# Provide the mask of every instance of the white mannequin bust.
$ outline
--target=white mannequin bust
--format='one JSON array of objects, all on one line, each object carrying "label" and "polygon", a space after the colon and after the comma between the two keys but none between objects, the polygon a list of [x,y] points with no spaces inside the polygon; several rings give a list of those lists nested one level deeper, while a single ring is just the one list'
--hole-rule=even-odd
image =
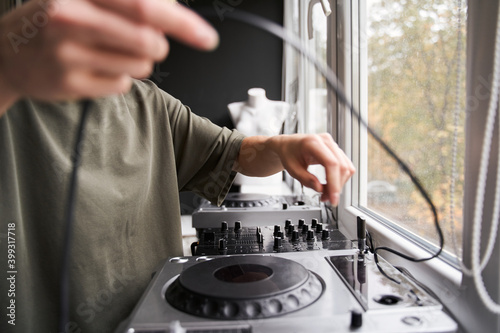
[{"label": "white mannequin bust", "polygon": [[272,101],[267,99],[265,90],[261,88],[252,88],[248,90],[248,101],[231,103],[228,106],[232,120],[238,130],[246,135],[266,135],[270,136],[279,134],[283,123],[287,116],[289,107],[286,102],[278,101]]}]

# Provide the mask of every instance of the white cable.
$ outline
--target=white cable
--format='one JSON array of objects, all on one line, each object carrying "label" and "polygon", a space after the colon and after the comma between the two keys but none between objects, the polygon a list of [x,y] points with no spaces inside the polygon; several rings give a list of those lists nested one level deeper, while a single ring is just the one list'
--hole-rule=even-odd
[{"label": "white cable", "polygon": [[[456,67],[457,75],[455,91],[454,122],[454,128],[452,148],[452,164],[451,171],[450,194],[450,221],[452,240],[454,251],[461,269],[462,273],[468,276],[472,276],[472,270],[467,267],[460,258],[456,236],[454,216],[455,216],[455,184],[456,170],[458,130],[460,114],[461,110],[460,105],[461,67],[462,38],[461,29],[461,9],[462,7],[461,0],[457,0],[457,5],[457,32],[457,54]],[[480,265],[481,271],[484,270],[492,255],[496,239],[496,233],[498,229],[498,224],[493,224],[485,253]],[[492,221],[496,221],[499,218],[500,208],[495,204],[495,210]],[[500,181],[497,177],[497,200],[500,200]]]},{"label": "white cable", "polygon": [[[493,131],[498,103],[498,97],[500,82],[500,8],[499,4],[497,16],[497,23],[494,56],[493,79],[486,123],[486,127],[483,140],[478,181],[476,195],[472,239],[472,267],[473,279],[480,298],[488,310],[496,314],[500,314],[500,304],[495,303],[487,292],[481,273],[480,256],[480,243],[481,233],[482,215],[489,159],[492,141]],[[497,207],[500,199],[499,192],[500,163],[498,163],[497,176],[497,184],[495,198],[495,203]],[[492,221],[492,228],[490,234],[498,228],[498,211],[496,206],[494,216],[497,216],[496,220]]]},{"label": "white cable", "polygon": [[462,16],[461,12],[462,6],[461,0],[457,0],[457,36],[456,77],[455,94],[454,117],[454,128],[452,146],[452,159],[450,189],[450,202],[449,213],[452,241],[454,251],[462,272],[467,275],[472,275],[472,271],[466,267],[460,257],[457,244],[457,240],[455,228],[455,187],[456,183],[455,180],[457,173],[456,168],[457,170],[458,132],[459,122],[461,109],[460,104],[461,77],[462,59],[461,55],[463,50],[462,43],[462,35],[461,31],[462,27]]}]

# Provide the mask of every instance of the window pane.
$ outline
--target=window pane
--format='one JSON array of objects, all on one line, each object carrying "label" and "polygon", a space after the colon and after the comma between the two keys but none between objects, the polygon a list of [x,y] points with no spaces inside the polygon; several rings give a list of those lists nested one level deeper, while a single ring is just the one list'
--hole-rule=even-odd
[{"label": "window pane", "polygon": [[[304,133],[323,133],[327,132],[327,99],[326,78],[303,56],[304,68],[304,117]],[[317,57],[324,66],[328,65],[326,61],[327,35],[327,18],[319,1],[311,7],[309,2],[303,2],[307,7],[307,11],[304,16],[305,19],[303,23],[307,30],[301,38],[305,39],[308,50]],[[322,183],[326,182],[325,169],[319,165],[310,165],[308,171],[315,175]],[[317,192],[304,187],[303,191],[308,194],[314,194]]]},{"label": "window pane", "polygon": [[[457,59],[457,1],[447,0],[368,0],[367,5],[367,60],[368,86],[367,99],[369,123],[381,136],[408,164],[421,181],[435,203],[445,236],[447,249],[452,249],[450,217],[450,185],[452,177],[452,150],[455,126],[454,121],[455,89],[457,77],[457,61],[461,60],[460,96],[465,96],[464,66],[465,62],[465,8],[462,8],[462,51]],[[415,234],[436,244],[438,240],[430,209],[409,179],[370,136],[368,146],[366,197],[366,206]],[[461,247],[463,181],[464,133],[465,113],[461,111],[458,128],[457,168],[455,172],[454,215],[458,243]],[[464,109],[465,100],[460,100],[460,110]]]},{"label": "window pane", "polygon": [[[306,93],[306,127],[305,131],[308,133],[323,133],[327,131],[327,97],[326,80],[324,76],[318,72],[311,63],[306,61],[307,70]],[[307,14],[310,15],[311,25],[308,29],[311,28],[306,37],[308,40],[308,49],[326,66],[327,27],[327,19],[320,3],[316,3],[312,8],[312,12]]]}]

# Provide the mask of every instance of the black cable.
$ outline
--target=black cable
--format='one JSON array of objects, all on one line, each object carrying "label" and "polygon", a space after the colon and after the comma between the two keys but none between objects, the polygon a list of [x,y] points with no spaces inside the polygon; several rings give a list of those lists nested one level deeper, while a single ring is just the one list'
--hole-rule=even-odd
[{"label": "black cable", "polygon": [[[323,66],[317,58],[303,46],[300,40],[281,26],[273,22],[258,16],[239,10],[224,14],[228,18],[245,23],[261,29],[278,37],[293,47],[309,60],[325,78],[329,87],[334,90],[339,101],[343,103],[381,146],[398,164],[403,171],[408,175],[428,204],[433,214],[440,241],[440,249],[432,257],[417,259],[387,247],[378,247],[373,250],[377,262],[376,253],[380,250],[385,250],[411,261],[418,262],[429,260],[438,256],[443,251],[444,239],[439,223],[436,209],[430,197],[418,179],[402,160],[377,134],[366,122],[345,95],[344,90],[337,78],[331,69]],[[59,332],[64,332],[66,325],[69,321],[69,269],[74,213],[74,209],[76,202],[77,176],[81,158],[81,147],[87,115],[91,104],[91,100],[83,100],[82,112],[76,138],[73,160],[73,168],[70,181],[67,206],[65,214],[65,222],[66,226],[62,265],[61,276]],[[201,10],[201,15],[211,16],[215,14]]]},{"label": "black cable", "polygon": [[368,248],[371,253],[374,253],[375,247],[374,249],[373,241],[371,233],[367,230],[366,229],[366,234],[367,244]]},{"label": "black cable", "polygon": [[[298,37],[281,26],[276,23],[259,16],[240,10],[233,10],[235,11],[225,13],[225,18],[232,19],[255,27],[265,31],[279,38],[294,48],[308,60],[325,78],[328,86],[335,92],[338,99],[342,103],[355,115],[358,120],[367,130],[370,134],[381,146],[397,163],[404,173],[408,175],[413,183],[424,198],[433,214],[435,227],[438,233],[439,239],[439,250],[434,254],[429,257],[423,258],[413,258],[403,253],[388,247],[378,247],[374,249],[374,256],[376,257],[378,251],[384,250],[392,253],[412,262],[420,262],[430,260],[439,256],[443,249],[444,245],[444,237],[440,226],[436,208],[429,195],[418,178],[411,170],[408,166],[368,124],[361,116],[358,111],[348,99],[341,84],[331,68],[325,66],[310,52],[304,46]],[[197,12],[204,16],[214,16],[214,12],[207,9],[202,9]]]},{"label": "black cable", "polygon": [[72,234],[74,223],[74,216],[78,182],[78,170],[81,160],[81,152],[85,126],[91,103],[90,99],[82,101],[82,111],[76,136],[75,144],[72,156],[72,171],[68,191],[67,204],[65,212],[64,222],[66,226],[63,249],[63,255],[61,269],[60,296],[60,307],[59,328],[58,332],[66,332],[66,326],[69,322],[69,285],[70,257],[72,238]]}]

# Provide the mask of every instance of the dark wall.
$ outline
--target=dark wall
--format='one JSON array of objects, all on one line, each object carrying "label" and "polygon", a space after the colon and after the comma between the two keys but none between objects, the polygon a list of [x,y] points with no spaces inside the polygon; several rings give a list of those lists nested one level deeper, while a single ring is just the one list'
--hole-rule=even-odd
[{"label": "dark wall", "polygon": [[[282,41],[258,29],[227,18],[225,14],[233,11],[244,10],[283,24],[283,0],[198,0],[189,2],[187,6],[196,11],[202,9],[211,13],[208,19],[218,31],[220,36],[220,44],[217,50],[208,53],[193,50],[170,39],[171,48],[170,53],[166,60],[157,66],[151,78],[164,90],[179,99],[197,114],[208,118],[218,125],[233,128],[227,107],[229,103],[247,100],[247,89],[255,87],[265,88],[268,99],[281,100],[282,58]],[[183,214],[189,214],[200,204],[200,198],[190,192],[181,194],[181,210]]]},{"label": "dark wall", "polygon": [[220,44],[217,50],[207,53],[194,50],[184,46],[171,40],[171,50],[167,59],[157,67],[152,77],[160,87],[174,96],[190,107],[197,114],[209,118],[215,123],[222,126],[233,127],[227,108],[228,103],[246,100],[248,88],[259,87],[266,89],[268,99],[281,100],[282,56],[282,42],[276,38],[258,29],[227,18],[226,13],[242,10],[254,13],[282,24],[283,20],[283,1],[271,0],[198,0],[189,2],[189,7],[196,11],[202,8],[209,12],[212,17],[208,19],[218,31],[220,35]]}]

